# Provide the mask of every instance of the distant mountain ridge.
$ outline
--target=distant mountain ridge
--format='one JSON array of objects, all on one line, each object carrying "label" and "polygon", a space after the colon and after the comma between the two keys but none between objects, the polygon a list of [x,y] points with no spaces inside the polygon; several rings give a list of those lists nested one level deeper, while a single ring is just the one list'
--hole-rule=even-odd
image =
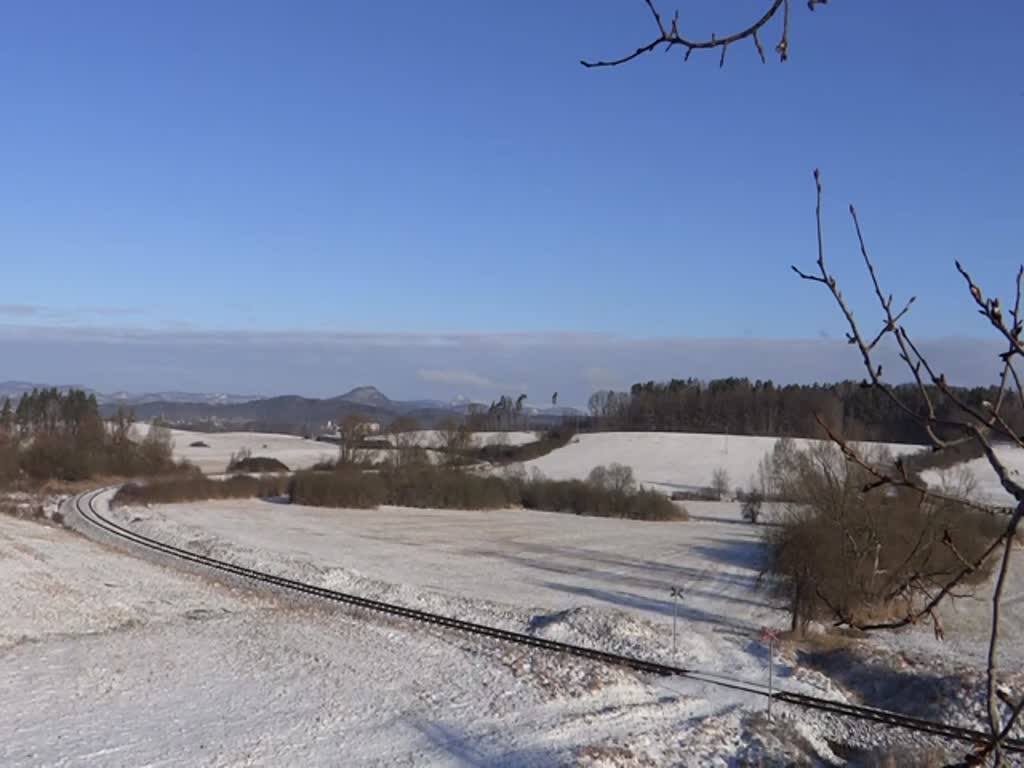
[{"label": "distant mountain ridge", "polygon": [[63,392],[73,389],[83,390],[88,394],[95,395],[100,405],[121,405],[130,406],[153,402],[204,403],[212,405],[233,404],[263,399],[260,395],[244,395],[221,393],[195,393],[175,391],[167,391],[147,393],[131,393],[127,392],[101,393],[90,388],[77,385],[54,385],[12,380],[0,382],[0,399],[7,398],[16,400],[34,390],[54,387]]},{"label": "distant mountain ridge", "polygon": [[[350,414],[359,413],[379,422],[388,423],[398,416],[410,416],[426,427],[437,426],[453,416],[466,416],[474,407],[485,412],[489,404],[471,402],[463,398],[448,402],[428,399],[405,401],[392,400],[372,385],[359,386],[339,396],[328,398],[310,398],[296,395],[254,396],[217,393],[192,393],[173,391],[146,393],[120,392],[105,394],[83,387],[64,385],[56,387],[64,391],[73,388],[81,389],[96,396],[104,415],[111,415],[119,407],[131,407],[139,420],[164,419],[175,424],[196,424],[205,422],[225,427],[236,426],[291,431],[318,428],[329,421],[336,421]],[[523,410],[538,426],[577,413],[574,409],[561,407],[544,409],[527,404]],[[8,396],[14,401],[32,390],[49,386],[32,382],[8,381],[0,383],[0,400]]]}]

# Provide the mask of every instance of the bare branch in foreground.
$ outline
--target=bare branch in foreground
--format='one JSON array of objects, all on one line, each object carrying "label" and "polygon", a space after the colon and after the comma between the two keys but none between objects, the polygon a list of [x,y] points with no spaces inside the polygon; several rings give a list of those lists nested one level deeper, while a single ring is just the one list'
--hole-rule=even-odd
[{"label": "bare branch in foreground", "polygon": [[[1020,404],[1024,408],[1024,389],[1013,362],[1024,355],[1024,320],[1021,315],[1024,265],[1017,271],[1014,303],[1007,320],[998,298],[986,298],[981,288],[959,261],[956,265],[978,310],[1008,346],[999,357],[1003,364],[996,402],[983,402],[980,409],[956,391],[921,352],[902,323],[913,302],[912,298],[900,312],[893,312],[893,297],[883,290],[865,243],[856,209],[850,208],[864,263],[883,314],[882,330],[867,342],[825,259],[821,209],[822,189],[820,173],[815,170],[818,267],[814,274],[792,267],[800,278],[826,286],[849,327],[847,341],[857,346],[868,377],[868,385],[879,390],[902,411],[919,423],[938,453],[970,441],[977,444],[1005,490],[1017,501],[1016,509],[984,506],[967,499],[955,499],[932,489],[898,460],[894,473],[865,460],[854,447],[840,437],[818,416],[818,422],[848,461],[866,470],[874,479],[864,491],[871,491],[887,486],[910,488],[925,498],[946,499],[980,511],[1010,516],[1005,528],[976,559],[970,560],[957,550],[947,532],[943,540],[962,566],[934,595],[916,573],[897,587],[893,594],[915,593],[927,597],[923,607],[908,610],[907,616],[899,620],[872,624],[856,623],[854,619],[829,605],[838,622],[865,630],[898,628],[925,619],[938,622],[935,610],[943,600],[954,597],[954,589],[1002,548],[1002,555],[991,599],[992,611],[986,667],[986,703],[990,741],[983,750],[967,759],[975,765],[991,756],[1000,765],[1001,745],[1020,719],[1024,698],[1011,707],[1005,723],[1000,708],[997,656],[1001,638],[1002,605],[1004,589],[1024,509],[1024,486],[997,455],[993,441],[998,437],[1024,449],[1024,437],[1013,428],[1002,412],[1012,381]],[[901,398],[897,390],[882,379],[882,368],[873,357],[879,343],[890,334],[925,404],[925,413],[919,413]],[[940,417],[939,401],[945,409]],[[935,623],[937,637],[942,628]],[[949,438],[951,431],[960,437]]]},{"label": "bare branch in foreground", "polygon": [[[719,67],[724,65],[729,46],[747,40],[752,42],[761,61],[766,62],[765,52],[759,35],[769,23],[781,14],[782,18],[780,38],[775,50],[782,62],[787,61],[789,55],[790,9],[791,0],[772,0],[762,16],[737,32],[721,37],[715,34],[706,39],[698,39],[683,35],[680,30],[680,17],[678,9],[674,14],[671,22],[667,27],[653,0],[644,0],[657,28],[657,37],[630,53],[617,58],[605,60],[580,60],[583,66],[589,68],[613,67],[625,64],[663,46],[666,52],[677,46],[684,49],[684,61],[688,60],[694,50],[720,49]],[[808,0],[807,6],[813,11],[817,5],[827,4],[828,0]]]}]

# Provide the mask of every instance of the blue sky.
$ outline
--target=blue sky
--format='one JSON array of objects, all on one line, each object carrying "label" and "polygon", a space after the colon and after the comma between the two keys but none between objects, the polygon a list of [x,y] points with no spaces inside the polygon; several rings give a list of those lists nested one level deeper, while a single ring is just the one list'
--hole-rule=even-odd
[{"label": "blue sky", "polygon": [[[984,336],[951,263],[961,257],[990,291],[1006,293],[1024,250],[1024,56],[1017,35],[1024,9],[1017,0],[991,0],[983,5],[836,0],[813,13],[795,2],[790,62],[761,65],[750,45],[733,49],[723,70],[714,55],[654,54],[617,70],[585,71],[577,59],[621,54],[652,37],[653,25],[641,0],[498,3],[203,1],[165,3],[37,1],[7,4],[0,30],[0,242],[0,322],[12,327],[127,328],[154,331],[445,333],[593,332],[634,339],[721,338],[814,339],[842,336],[841,322],[821,290],[794,279],[788,264],[812,265],[814,254],[812,167],[825,172],[829,253],[853,300],[868,300],[845,204],[856,202],[883,277],[896,294],[920,294],[911,327],[924,337]],[[725,30],[756,13],[761,3],[684,2],[684,25],[697,34]]]}]

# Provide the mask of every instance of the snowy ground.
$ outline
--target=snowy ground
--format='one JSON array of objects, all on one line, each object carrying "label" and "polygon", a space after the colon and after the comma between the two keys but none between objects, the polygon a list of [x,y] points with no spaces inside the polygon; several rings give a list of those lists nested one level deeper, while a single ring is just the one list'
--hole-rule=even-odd
[{"label": "snowy ground", "polygon": [[[171,434],[174,446],[173,454],[176,460],[184,459],[196,465],[206,474],[224,473],[232,455],[248,449],[254,456],[276,458],[293,470],[308,468],[321,461],[336,458],[338,449],[335,445],[294,436],[271,433],[242,432],[204,433],[172,429]],[[519,445],[537,440],[537,433],[518,431],[514,432],[488,432],[475,435],[477,445],[496,444]],[[415,433],[418,444],[425,448],[434,448],[440,445],[440,432],[423,429]],[[385,450],[368,450],[363,452],[365,458],[376,461],[385,460],[389,452]],[[141,423],[134,428],[137,439],[143,438],[149,429],[149,424]],[[192,443],[205,443],[207,447],[197,446]]]},{"label": "snowy ground", "polygon": [[[454,598],[469,597],[555,612],[583,605],[621,609],[669,629],[673,608],[668,591],[676,585],[687,593],[679,616],[738,637],[743,648],[761,626],[785,624],[785,612],[755,588],[762,561],[758,529],[740,523],[738,505],[710,503],[686,505],[699,521],[651,523],[577,516],[527,510],[471,511],[384,507],[368,511],[284,505],[268,501],[240,500],[131,508],[127,513],[133,527],[161,538],[170,535],[193,546],[216,548],[225,541],[272,565],[282,560],[324,569],[333,578],[363,578],[407,585],[412,595],[424,590]],[[765,671],[760,663],[751,673],[759,676]]]},{"label": "snowy ground", "polygon": [[[580,435],[564,448],[525,464],[527,469],[535,467],[552,479],[584,478],[594,466],[616,462],[631,466],[640,482],[649,487],[669,492],[711,486],[712,472],[721,467],[727,471],[733,487],[748,487],[760,461],[775,445],[777,438],[687,433],[611,432]],[[892,443],[889,447],[896,455],[920,449],[913,446]],[[797,438],[796,442],[800,447],[812,441]]]},{"label": "snowy ground", "polygon": [[[216,502],[118,510],[116,514],[136,529],[226,559],[317,584],[409,606],[645,658],[659,659],[736,679],[765,683],[768,655],[756,636],[762,626],[784,627],[785,612],[757,582],[761,556],[755,528],[739,523],[735,504],[692,504],[690,522],[642,523],[517,510],[478,512],[384,508],[375,511],[333,510],[259,502]],[[976,724],[982,712],[965,685],[976,686],[984,654],[984,602],[960,602],[946,619],[950,639],[941,644],[923,627],[873,639],[863,655],[811,663],[796,646],[783,650],[775,667],[776,680],[790,690],[896,708],[968,725]],[[710,717],[723,730],[719,756],[729,756],[741,722],[758,715],[763,703],[714,688],[675,682],[659,685],[698,709],[685,727],[702,730]],[[892,733],[828,721],[806,713],[789,712],[804,723],[803,735],[820,745],[826,736],[859,743],[893,737]],[[678,649],[672,654],[672,586],[680,586]],[[1022,648],[1008,648],[1004,664],[1019,669]],[[1017,568],[1012,584],[1020,590],[1024,574]],[[690,762],[679,756],[680,764],[706,764],[707,757]],[[1010,622],[1021,623],[1018,605]]]},{"label": "snowy ground", "polygon": [[[0,516],[0,606],[8,620],[0,629],[0,686],[11,693],[0,698],[0,765],[414,765],[607,766],[784,764],[803,755],[839,763],[831,747],[891,748],[895,742],[918,754],[931,745],[907,734],[780,707],[775,726],[763,722],[763,699],[701,683],[650,678],[395,621],[218,583],[113,551],[63,529]],[[113,512],[131,527],[201,552],[325,586],[556,639],[707,670],[732,679],[765,682],[768,654],[755,635],[762,626],[784,626],[786,613],[757,582],[762,559],[757,530],[741,522],[734,503],[688,503],[690,522],[644,523],[526,511],[330,510],[253,501],[124,508]],[[961,599],[944,613],[948,639],[940,644],[925,627],[872,637],[851,656],[820,655],[787,643],[776,658],[775,679],[788,689],[893,708],[975,727],[982,716],[975,694],[985,650],[987,602]],[[736,481],[748,477],[772,440],[724,438],[692,435],[590,435],[534,463],[552,477],[584,477],[594,465],[617,461],[633,466],[640,481],[666,490],[707,484],[712,469],[724,465]],[[1024,567],[1017,563],[1004,604],[1011,638],[1024,632]],[[201,439],[229,453],[243,446],[225,436],[178,434],[175,441]],[[1004,644],[1005,666],[1024,668],[1024,646]],[[678,649],[672,653],[673,585],[680,587]],[[255,453],[266,454],[263,435],[240,434]]]},{"label": "snowy ground", "polygon": [[[442,765],[465,766],[729,765],[733,758],[757,760],[789,749],[759,724],[758,703],[699,684],[672,683],[372,616],[238,590],[112,551],[63,529],[0,516],[2,604],[8,625],[0,645],[0,766]],[[611,628],[625,645],[650,640],[643,625],[608,621],[606,616],[580,611],[566,617],[544,616],[535,631],[591,641]],[[482,603],[478,615],[520,625],[531,622],[531,614]],[[787,716],[780,728],[807,734],[814,751],[829,755],[829,748],[806,723]]]},{"label": "snowy ground", "polygon": [[[499,431],[497,432],[480,432],[473,434],[474,443],[479,446],[488,445],[503,445],[518,446],[538,440],[538,433],[533,431]],[[441,432],[436,430],[422,430],[415,433],[421,446],[431,448],[442,446]]]},{"label": "snowy ground", "polygon": [[[174,459],[184,459],[196,465],[205,473],[224,473],[232,455],[248,448],[253,455],[277,458],[292,470],[310,467],[323,459],[334,458],[338,449],[330,444],[315,441],[296,436],[267,433],[244,432],[204,433],[171,429],[171,435],[174,446]],[[148,432],[149,424],[137,424],[134,432],[141,438]],[[206,443],[206,447],[193,447],[196,442]]]},{"label": "snowy ground", "polygon": [[[1014,505],[1014,498],[1001,486],[998,476],[983,456],[960,465],[956,469],[964,468],[973,476],[977,484],[977,492],[980,498],[990,503],[1004,505]],[[1024,450],[1013,446],[1003,445],[996,447],[995,452],[1018,482],[1024,482]],[[940,481],[940,472],[931,470],[923,473],[923,478],[930,483]]]}]

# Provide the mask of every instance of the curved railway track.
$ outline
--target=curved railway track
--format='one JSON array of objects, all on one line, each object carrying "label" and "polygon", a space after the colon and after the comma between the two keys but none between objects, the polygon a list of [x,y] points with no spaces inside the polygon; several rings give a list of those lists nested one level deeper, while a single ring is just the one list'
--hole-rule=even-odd
[{"label": "curved railway track", "polygon": [[[143,535],[123,526],[100,513],[95,506],[95,499],[108,489],[100,489],[74,497],[74,510],[86,523],[121,541],[220,573],[337,603],[358,607],[379,613],[540,650],[589,660],[639,672],[667,677],[676,677],[765,697],[795,706],[981,746],[990,743],[990,736],[985,732],[865,706],[849,704],[804,694],[778,690],[771,692],[764,686],[694,669],[680,667],[556,641],[345,593],[266,573],[196,553]],[[1024,739],[1007,739],[1001,746],[1006,752],[1024,753]]]}]

